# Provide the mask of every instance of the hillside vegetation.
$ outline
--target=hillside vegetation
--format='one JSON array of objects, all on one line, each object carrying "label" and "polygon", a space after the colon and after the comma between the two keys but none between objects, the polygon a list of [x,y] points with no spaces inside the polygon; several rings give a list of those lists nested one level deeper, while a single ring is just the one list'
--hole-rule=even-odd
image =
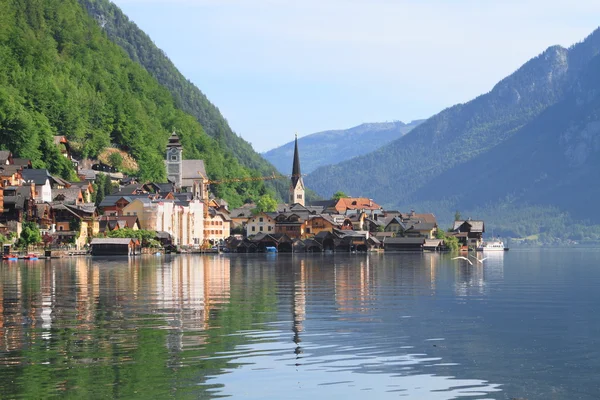
[{"label": "hillside vegetation", "polygon": [[[346,130],[333,130],[315,133],[299,138],[298,142],[301,153],[303,172],[309,173],[322,166],[334,164],[371,152],[406,134],[419,125],[424,120],[417,120],[406,124],[400,121],[377,123],[366,123]],[[291,173],[292,165],[290,161],[293,157],[294,147],[293,141],[267,152],[262,155],[283,173]]]},{"label": "hillside vegetation", "polygon": [[[276,168],[258,154],[249,143],[235,133],[220,112],[195,85],[183,76],[163,51],[157,47],[148,35],[144,32],[133,22],[114,4],[107,0],[78,0],[107,34],[108,38],[125,50],[131,59],[143,67],[162,85],[171,93],[177,107],[195,117],[208,135],[215,139],[217,147],[223,152],[236,159],[239,164],[264,176],[272,175]],[[273,188],[281,198],[286,199],[288,191],[288,181],[270,181],[266,184]],[[291,164],[291,158],[287,161]]]},{"label": "hillside vegetation", "polygon": [[[110,41],[98,25],[76,0],[0,0],[0,147],[11,151],[18,156],[30,158],[36,167],[45,167],[65,177],[72,177],[71,167],[52,144],[52,136],[58,134],[65,135],[72,143],[77,155],[83,158],[97,158],[111,143],[129,154],[138,162],[141,179],[165,181],[164,154],[169,135],[174,127],[182,140],[185,158],[204,159],[211,178],[243,177],[259,173],[243,167],[231,153],[223,151],[218,141],[207,135],[196,118],[182,110],[169,91],[159,84],[143,67],[132,61],[122,49]],[[257,198],[266,192],[263,183],[221,184],[216,187],[217,195],[226,199],[234,206],[248,199]]]}]

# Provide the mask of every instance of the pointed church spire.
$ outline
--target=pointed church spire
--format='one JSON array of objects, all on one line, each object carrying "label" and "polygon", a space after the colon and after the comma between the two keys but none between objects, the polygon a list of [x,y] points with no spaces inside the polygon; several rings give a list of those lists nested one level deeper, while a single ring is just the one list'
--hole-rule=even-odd
[{"label": "pointed church spire", "polygon": [[299,177],[301,176],[300,163],[298,151],[298,146],[297,133],[295,136],[295,144],[294,153],[293,164],[292,177]]},{"label": "pointed church spire", "polygon": [[301,173],[298,146],[297,134],[296,133],[295,142],[293,165],[290,189],[290,205],[296,203],[304,205],[304,185]]}]

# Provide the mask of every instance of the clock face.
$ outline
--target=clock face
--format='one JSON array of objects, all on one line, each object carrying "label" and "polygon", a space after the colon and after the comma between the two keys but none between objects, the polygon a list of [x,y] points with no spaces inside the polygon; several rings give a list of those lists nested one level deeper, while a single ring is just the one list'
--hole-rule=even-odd
[{"label": "clock face", "polygon": [[168,153],[168,157],[170,161],[178,161],[179,157],[179,151],[176,149],[170,149]]}]

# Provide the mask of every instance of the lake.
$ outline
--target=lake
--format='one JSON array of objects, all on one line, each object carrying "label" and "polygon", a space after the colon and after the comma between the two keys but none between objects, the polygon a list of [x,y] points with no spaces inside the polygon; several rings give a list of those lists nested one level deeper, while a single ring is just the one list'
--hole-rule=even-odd
[{"label": "lake", "polygon": [[275,254],[117,258],[77,258],[46,261],[1,263],[0,276],[0,398],[207,398],[366,399],[600,399],[600,251],[595,249],[535,250],[487,254],[484,262],[453,260],[451,254],[363,254],[307,255]]}]

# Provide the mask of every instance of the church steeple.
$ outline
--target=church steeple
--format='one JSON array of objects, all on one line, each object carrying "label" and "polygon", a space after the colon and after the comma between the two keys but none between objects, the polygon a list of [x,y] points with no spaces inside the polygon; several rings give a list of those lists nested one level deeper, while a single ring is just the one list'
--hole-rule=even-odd
[{"label": "church steeple", "polygon": [[292,174],[291,178],[290,193],[290,205],[296,203],[300,204],[304,206],[305,202],[304,196],[305,194],[303,181],[301,173],[299,156],[297,134],[295,140],[295,144],[294,153]]},{"label": "church steeple", "polygon": [[175,132],[173,132],[169,139],[169,143],[167,144],[166,161],[167,172],[168,180],[175,184],[176,189],[180,189],[182,182],[182,156],[183,148],[180,142],[179,138]]}]

